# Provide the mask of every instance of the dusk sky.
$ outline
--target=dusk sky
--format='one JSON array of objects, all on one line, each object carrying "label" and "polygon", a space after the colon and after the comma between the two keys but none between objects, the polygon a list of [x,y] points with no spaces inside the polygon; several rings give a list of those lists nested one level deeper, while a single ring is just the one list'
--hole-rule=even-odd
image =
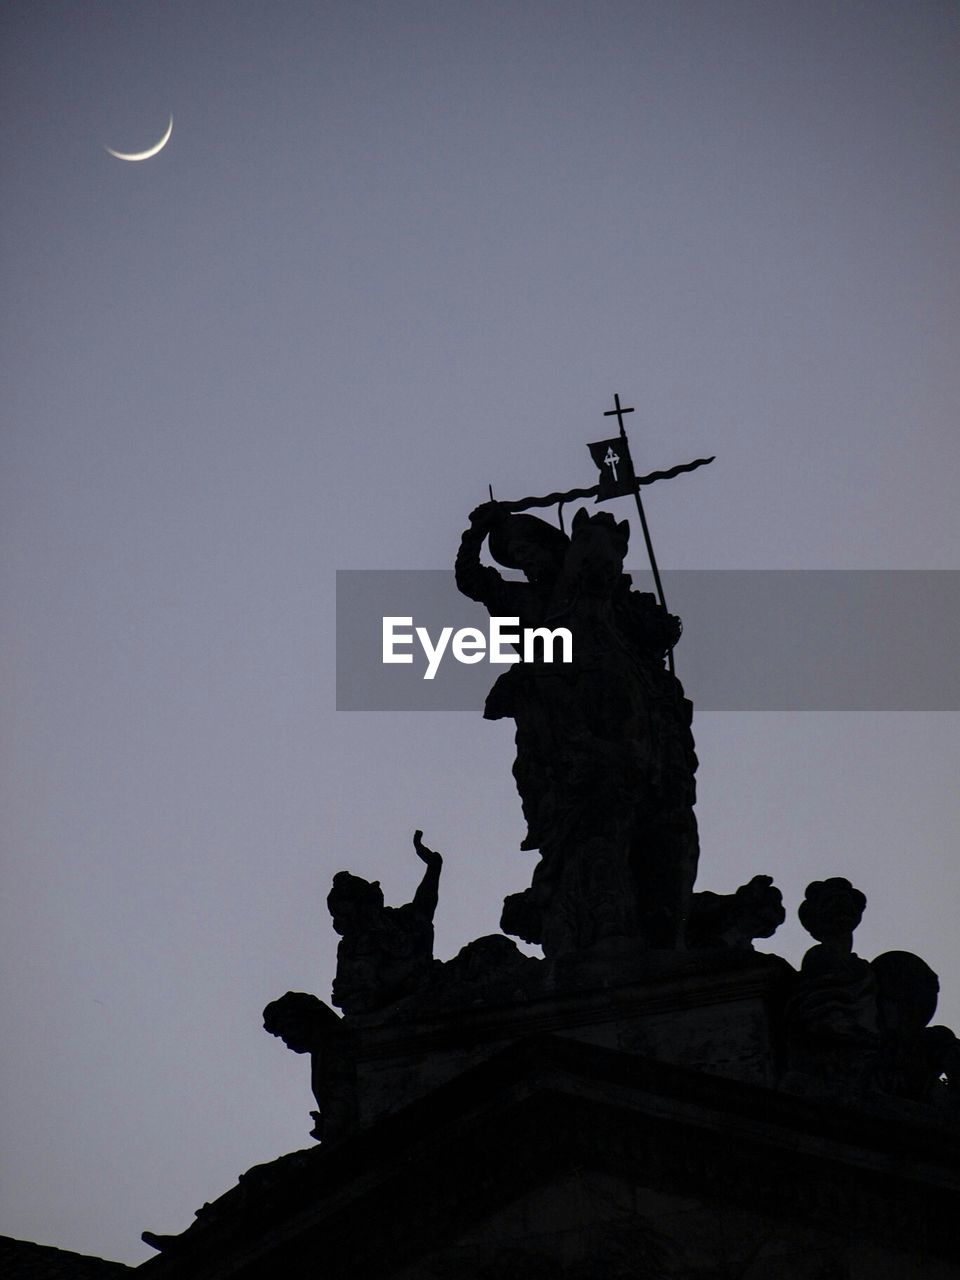
[{"label": "dusk sky", "polygon": [[[262,1006],[291,988],[329,998],[337,948],[324,900],[340,868],[381,881],[388,903],[409,901],[422,869],[410,846],[414,828],[445,855],[435,949],[442,959],[497,927],[503,897],[529,884],[510,725],[469,713],[335,711],[335,570],[450,568],[468,513],[493,490],[504,499],[594,482],[585,442],[606,436],[614,391],[636,410],[627,420],[638,471],[715,453],[715,464],[645,491],[660,563],[667,569],[960,569],[960,238],[960,8],[954,0],[517,0],[39,3],[0,10],[4,430],[2,434],[4,1113],[0,1232],[133,1263],[151,1255],[139,1232],[179,1233],[250,1166],[311,1143],[309,1065],[260,1028]],[[728,892],[758,872],[775,877],[789,920],[763,947],[798,963],[808,942],[795,914],[809,880],[844,874],[869,897],[856,951],[915,950],[941,975],[939,1021],[960,1029],[960,714],[868,712],[698,713],[700,887]],[[173,116],[169,145],[142,163],[114,158],[157,143]],[[742,663],[757,662],[744,616]],[[637,528],[628,562],[644,568]]]}]

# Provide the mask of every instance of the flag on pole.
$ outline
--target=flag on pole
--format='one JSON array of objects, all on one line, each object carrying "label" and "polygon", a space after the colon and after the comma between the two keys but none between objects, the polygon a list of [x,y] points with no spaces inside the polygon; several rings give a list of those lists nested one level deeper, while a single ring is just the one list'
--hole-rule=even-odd
[{"label": "flag on pole", "polygon": [[597,502],[607,499],[634,493],[636,489],[636,480],[626,438],[622,435],[611,439],[587,444],[592,458],[599,470]]}]

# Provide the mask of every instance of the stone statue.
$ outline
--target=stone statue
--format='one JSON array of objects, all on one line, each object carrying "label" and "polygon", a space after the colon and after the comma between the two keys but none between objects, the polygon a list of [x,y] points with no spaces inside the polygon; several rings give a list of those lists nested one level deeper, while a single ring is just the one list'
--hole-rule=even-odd
[{"label": "stone statue", "polygon": [[[535,516],[509,513],[500,503],[490,501],[476,508],[470,515],[470,526],[462,535],[455,566],[457,587],[464,595],[483,604],[492,617],[518,617],[520,628],[544,626],[551,612],[557,582],[570,542],[562,531]],[[528,830],[520,847],[525,850],[540,847],[540,809],[550,784],[551,764],[536,720],[535,701],[528,687],[529,665],[512,664],[496,681],[486,701],[483,715],[488,719],[513,718],[516,722],[516,757],[513,770]],[[503,567],[523,571],[526,582],[504,579],[497,570],[480,563],[480,551],[487,538],[491,556]]]},{"label": "stone statue", "polygon": [[853,953],[853,933],[862,918],[867,898],[846,879],[838,877],[810,884],[798,913],[802,924],[819,943],[806,953],[784,1010],[788,1087],[817,1088],[861,1094],[880,1093],[922,1102],[956,1105],[960,1080],[960,1043],[950,1028],[928,1026],[937,1006],[939,979],[920,957],[905,951],[886,952],[869,962]]},{"label": "stone statue", "polygon": [[439,962],[433,959],[433,918],[436,911],[442,856],[422,843],[422,830],[415,831],[413,841],[416,854],[427,866],[412,901],[399,907],[386,907],[379,882],[369,882],[346,871],[336,873],[327,901],[335,931],[342,936],[337,951],[337,971],[333,986],[332,1002],[348,1014],[367,1014],[399,1001],[428,986]]},{"label": "stone statue", "polygon": [[954,1033],[945,1026],[928,1026],[936,1010],[939,993],[939,977],[921,958],[910,952],[892,951],[877,956],[871,963],[876,982],[880,1047],[869,1083],[877,1090],[921,1102],[948,1102],[956,1106],[960,1100],[960,1043]]},{"label": "stone statue", "polygon": [[[459,589],[491,609],[520,617],[521,626],[567,627],[572,635],[572,663],[519,662],[497,681],[486,702],[486,717],[511,716],[517,724],[515,776],[529,830],[522,846],[542,851],[530,889],[506,899],[501,926],[555,957],[619,938],[668,949],[680,945],[697,863],[698,847],[694,814],[696,758],[690,729],[691,709],[679,683],[665,667],[665,657],[680,635],[680,624],[648,594],[634,591],[623,567],[630,527],[607,514],[576,511],[569,540],[542,520],[505,513],[497,504],[486,504],[473,513],[456,561]],[[496,570],[479,565],[479,550],[487,532],[495,559],[524,569],[527,583],[505,583]]]},{"label": "stone statue", "polygon": [[790,1020],[795,1032],[801,1032],[807,1039],[826,1044],[862,1045],[874,1042],[877,1031],[876,982],[869,963],[853,952],[853,933],[860,922],[866,905],[866,896],[845,878],[836,877],[809,884],[798,912],[800,922],[819,944],[807,950],[801,965],[800,980],[791,1002]]},{"label": "stone statue", "polygon": [[311,1087],[318,1109],[310,1113],[315,1123],[311,1135],[319,1140],[333,1140],[351,1129],[355,1114],[355,1072],[348,1046],[349,1036],[340,1019],[330,1007],[314,995],[301,992],[289,992],[267,1005],[263,1011],[264,1029],[283,1040],[289,1050],[299,1054],[309,1053],[311,1062]]}]

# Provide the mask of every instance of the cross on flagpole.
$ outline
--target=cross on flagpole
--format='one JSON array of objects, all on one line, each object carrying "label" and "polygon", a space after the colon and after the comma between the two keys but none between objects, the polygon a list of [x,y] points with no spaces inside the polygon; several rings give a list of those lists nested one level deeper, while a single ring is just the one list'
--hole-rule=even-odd
[{"label": "cross on flagpole", "polygon": [[[600,470],[599,482],[594,486],[524,498],[499,504],[508,512],[522,512],[534,507],[557,506],[560,527],[563,532],[563,505],[576,499],[593,497],[597,503],[633,493],[655,584],[658,602],[666,612],[667,607],[663,587],[639,490],[646,485],[693,471],[714,461],[714,457],[701,458],[666,469],[635,476],[623,420],[624,416],[635,409],[621,405],[619,394],[614,394],[614,409],[604,412],[604,416],[617,416],[622,450],[614,438],[587,445],[595,464]],[[673,649],[667,651],[669,671],[674,674]]]},{"label": "cross on flagpole", "polygon": [[[663,589],[650,534],[638,487],[634,493],[638,513],[657,592],[659,602],[663,608],[667,608]],[[621,406],[619,394],[614,393],[615,408],[604,412],[604,416],[617,416],[620,435],[623,440],[627,441],[623,420],[624,415],[635,410],[631,407],[625,408]],[[672,650],[668,655],[671,672],[673,668]]]},{"label": "cross on flagpole", "polygon": [[605,411],[604,416],[611,416],[615,415],[618,419],[619,431],[622,438],[626,439],[625,431],[623,421],[623,415],[634,411],[634,407],[623,408],[620,403],[619,395],[615,392],[614,396],[615,406],[614,410]]}]

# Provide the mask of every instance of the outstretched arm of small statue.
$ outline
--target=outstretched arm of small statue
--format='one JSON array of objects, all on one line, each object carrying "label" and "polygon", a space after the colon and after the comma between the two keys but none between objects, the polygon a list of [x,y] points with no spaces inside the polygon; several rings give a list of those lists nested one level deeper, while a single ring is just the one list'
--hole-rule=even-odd
[{"label": "outstretched arm of small statue", "polygon": [[418,829],[414,834],[413,840],[416,853],[426,865],[426,871],[414,896],[412,904],[419,915],[432,921],[438,902],[439,881],[442,864],[442,857],[440,853],[425,846],[422,841],[422,831]]},{"label": "outstretched arm of small statue", "polygon": [[482,545],[491,528],[507,514],[501,503],[490,501],[480,505],[470,515],[470,527],[464,531],[455,561],[455,573],[457,586],[462,594],[485,605],[492,612],[496,613],[496,602],[504,580],[493,567],[481,565],[480,558]]}]

